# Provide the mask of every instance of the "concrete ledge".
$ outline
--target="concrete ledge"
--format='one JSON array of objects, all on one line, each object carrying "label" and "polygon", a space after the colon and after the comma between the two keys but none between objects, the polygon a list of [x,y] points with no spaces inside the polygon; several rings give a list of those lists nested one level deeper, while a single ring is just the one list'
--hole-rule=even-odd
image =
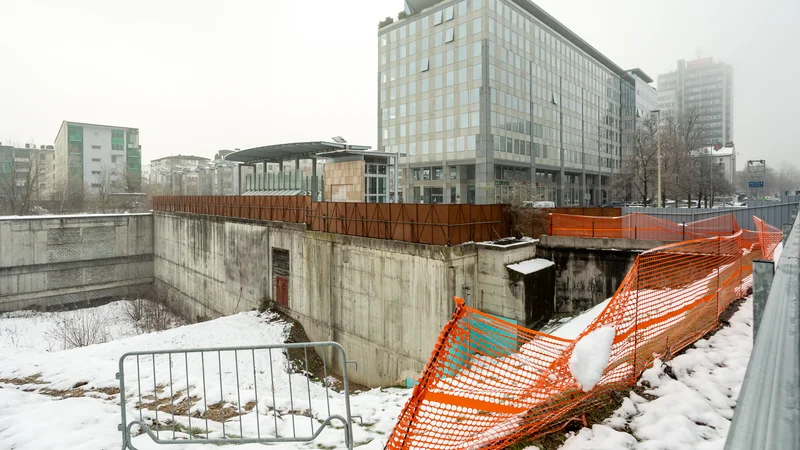
[{"label": "concrete ledge", "polygon": [[47,309],[76,303],[85,302],[101,299],[109,299],[127,297],[143,292],[152,286],[153,278],[143,278],[124,281],[51,290],[32,293],[6,296],[0,297],[0,312],[7,312],[28,309]]},{"label": "concrete ledge", "polygon": [[156,216],[172,217],[186,219],[200,219],[205,222],[222,223],[238,223],[268,226],[274,228],[295,230],[298,231],[306,231],[307,227],[305,223],[286,222],[276,221],[270,221],[254,219],[228,217],[222,216],[199,214],[193,213],[171,212],[159,212],[152,213]]},{"label": "concrete ledge", "polygon": [[89,260],[83,260],[66,262],[39,264],[11,267],[0,267],[0,277],[5,276],[30,274],[35,273],[37,274],[47,272],[85,268],[142,262],[151,262],[155,259],[152,253],[150,254],[135,255]]},{"label": "concrete ledge", "polygon": [[586,238],[542,235],[539,239],[538,247],[552,249],[586,249],[616,251],[644,251],[665,245],[675,243],[670,241],[644,240],[621,238]]}]

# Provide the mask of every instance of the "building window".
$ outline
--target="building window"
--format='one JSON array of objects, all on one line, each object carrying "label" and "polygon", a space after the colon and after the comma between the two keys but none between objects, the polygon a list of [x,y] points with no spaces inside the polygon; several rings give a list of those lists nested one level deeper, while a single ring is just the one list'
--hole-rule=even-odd
[{"label": "building window", "polygon": [[434,13],[434,25],[438,25],[442,23],[443,13],[443,11],[439,10]]},{"label": "building window", "polygon": [[96,162],[99,163],[101,162],[101,158],[92,158],[92,162]]},{"label": "building window", "polygon": [[445,41],[447,43],[453,42],[455,37],[455,35],[454,28],[450,28],[446,30]]},{"label": "building window", "polygon": [[453,180],[457,179],[457,167],[452,167],[451,165],[450,170],[450,179]]},{"label": "building window", "polygon": [[99,171],[91,171],[91,174],[95,175],[99,175],[102,173]]},{"label": "building window", "polygon": [[443,175],[443,171],[442,167],[434,167],[433,170],[433,180],[442,180]]},{"label": "building window", "polygon": [[413,169],[413,179],[417,181],[421,180],[420,179],[420,169]]},{"label": "building window", "polygon": [[92,149],[97,149],[97,150],[101,149],[101,146],[99,145],[92,145],[92,147],[91,145]]},{"label": "building window", "polygon": [[454,19],[454,6],[450,6],[445,9],[445,21],[450,21]]},{"label": "building window", "polygon": [[420,70],[421,72],[425,72],[429,70],[429,59],[430,58],[426,57],[422,59],[420,65]]},{"label": "building window", "polygon": [[472,34],[476,34],[481,32],[482,30],[482,22],[480,17],[477,18],[472,21]]}]

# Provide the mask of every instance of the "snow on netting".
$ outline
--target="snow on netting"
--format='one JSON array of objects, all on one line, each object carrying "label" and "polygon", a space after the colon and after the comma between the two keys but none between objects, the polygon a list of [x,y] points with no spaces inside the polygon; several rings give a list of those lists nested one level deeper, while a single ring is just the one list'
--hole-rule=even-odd
[{"label": "snow on netting", "polygon": [[763,254],[771,254],[777,244],[777,233],[762,226],[758,233],[739,230],[731,236],[720,236],[681,242],[656,248],[641,254],[608,305],[576,340],[568,340],[516,326],[467,306],[459,299],[452,319],[445,326],[422,375],[387,442],[386,449],[501,449],[524,438],[533,438],[561,428],[570,418],[579,416],[587,409],[606,401],[604,394],[632,386],[641,374],[656,358],[667,359],[700,338],[718,325],[719,316],[735,299],[744,297],[751,286],[752,259],[762,257],[762,241],[766,246]]},{"label": "snow on netting", "polygon": [[619,238],[670,241],[681,241],[718,236],[731,236],[740,230],[735,218],[732,214],[725,215],[683,224],[677,223],[640,213],[634,213],[619,217],[604,217],[582,216],[552,213],[549,216],[549,236],[565,236],[589,238]]}]

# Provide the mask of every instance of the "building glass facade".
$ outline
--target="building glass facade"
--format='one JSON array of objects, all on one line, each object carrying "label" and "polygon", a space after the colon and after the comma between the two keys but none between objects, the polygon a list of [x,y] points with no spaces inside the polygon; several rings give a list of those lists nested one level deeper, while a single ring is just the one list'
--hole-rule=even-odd
[{"label": "building glass facade", "polygon": [[[400,152],[406,202],[491,203],[498,200],[512,182],[527,183],[532,199],[553,201],[560,205],[597,205],[611,198],[610,176],[622,166],[624,119],[633,123],[636,98],[633,78],[611,63],[604,64],[584,50],[588,45],[575,36],[558,34],[535,14],[537,8],[525,0],[446,0],[379,30],[379,149],[388,152]],[[440,167],[444,177],[425,176],[425,169]]]}]

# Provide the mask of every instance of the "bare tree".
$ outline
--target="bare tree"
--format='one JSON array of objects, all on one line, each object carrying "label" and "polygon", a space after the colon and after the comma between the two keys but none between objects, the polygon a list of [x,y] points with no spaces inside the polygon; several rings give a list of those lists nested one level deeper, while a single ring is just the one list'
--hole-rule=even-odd
[{"label": "bare tree", "polygon": [[106,212],[118,209],[120,205],[114,194],[126,192],[127,187],[124,172],[125,167],[123,163],[115,165],[103,165],[99,174],[94,174],[94,179],[89,182],[85,188],[88,194],[88,208],[95,212]]},{"label": "bare tree", "polygon": [[788,192],[792,195],[799,186],[800,188],[800,172],[794,164],[788,161],[781,161],[779,168],[776,172],[775,189],[779,195],[783,195]]},{"label": "bare tree", "polygon": [[32,200],[39,198],[40,190],[40,183],[45,180],[45,175],[47,171],[47,164],[40,159],[40,152],[36,149],[15,149],[10,160],[0,161],[0,210],[7,214],[16,215],[28,214],[31,207]]},{"label": "bare tree", "polygon": [[661,118],[661,141],[663,160],[662,175],[662,202],[666,202],[667,197],[671,197],[677,200],[684,199],[691,205],[694,193],[698,192],[698,198],[707,191],[703,188],[708,185],[701,161],[698,161],[696,150],[702,147],[702,141],[705,133],[699,122],[700,114],[697,109],[691,109],[678,116],[669,115]]},{"label": "bare tree", "polygon": [[546,210],[533,207],[534,201],[537,197],[535,184],[519,181],[510,181],[508,185],[502,186],[495,186],[494,193],[496,203],[500,203],[506,205],[506,210],[510,215],[512,219],[512,231],[520,236],[531,237],[535,237],[547,231],[548,213]]},{"label": "bare tree", "polygon": [[614,179],[614,187],[616,191],[629,192],[631,197],[640,198],[646,206],[649,202],[656,185],[657,171],[657,125],[655,120],[647,117],[635,131],[635,140],[632,152],[623,166]]}]

